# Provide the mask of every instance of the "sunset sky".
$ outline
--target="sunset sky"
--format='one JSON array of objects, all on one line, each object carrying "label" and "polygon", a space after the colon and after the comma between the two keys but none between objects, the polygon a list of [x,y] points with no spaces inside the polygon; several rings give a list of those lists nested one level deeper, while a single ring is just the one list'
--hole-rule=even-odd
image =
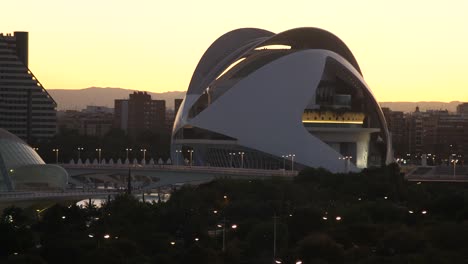
[{"label": "sunset sky", "polygon": [[379,101],[468,101],[468,1],[404,1],[400,0],[390,1],[363,0],[349,1],[248,1],[244,0],[228,1],[215,1],[201,0],[195,1],[129,0],[85,0],[75,1],[53,0],[16,0],[0,2],[0,32],[29,31],[29,67],[45,87],[51,89],[78,89],[92,86],[105,87],[117,87],[158,92],[178,90],[185,91],[198,61],[210,44],[223,34],[234,29],[244,27],[258,27],[277,33],[296,27],[319,27],[334,33],[346,43],[359,63],[365,79]]}]

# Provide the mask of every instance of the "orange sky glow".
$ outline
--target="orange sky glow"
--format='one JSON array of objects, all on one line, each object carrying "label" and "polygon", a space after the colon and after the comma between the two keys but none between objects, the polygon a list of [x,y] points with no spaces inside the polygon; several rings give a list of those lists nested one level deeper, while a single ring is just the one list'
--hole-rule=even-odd
[{"label": "orange sky glow", "polygon": [[74,1],[52,0],[17,0],[0,2],[0,32],[29,31],[29,67],[47,89],[78,89],[92,86],[105,87],[117,87],[158,92],[179,90],[185,91],[198,61],[210,44],[224,33],[237,28],[248,27],[262,28],[276,33],[296,27],[318,27],[332,32],[344,41],[353,53],[359,63],[366,81],[379,101],[468,101],[468,1],[401,1],[377,1],[373,0],[351,1],[298,1],[294,0],[283,2],[237,0],[228,2],[222,1],[165,1],[143,0],[131,1],[109,0],[88,0]]}]

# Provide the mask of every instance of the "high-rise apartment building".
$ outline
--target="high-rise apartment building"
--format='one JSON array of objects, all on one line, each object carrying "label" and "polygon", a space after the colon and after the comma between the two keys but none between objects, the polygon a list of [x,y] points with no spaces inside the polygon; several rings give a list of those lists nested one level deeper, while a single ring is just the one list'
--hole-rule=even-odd
[{"label": "high-rise apartment building", "polygon": [[399,157],[404,156],[406,149],[408,140],[406,131],[405,116],[402,111],[393,111],[388,108],[384,107],[383,106],[382,110],[386,120],[388,128],[391,133],[392,142],[394,153],[394,155]]},{"label": "high-rise apartment building", "polygon": [[428,159],[428,164],[448,164],[452,158],[456,157],[461,164],[468,159],[468,115],[463,114],[462,104],[458,108],[458,113],[451,113],[446,110],[429,110],[422,113],[418,108],[413,112],[404,114],[398,111],[392,111],[387,108],[382,108],[392,135],[392,139],[394,148],[395,158],[408,158],[414,161],[420,159],[424,154]]},{"label": "high-rise apartment building", "polygon": [[467,115],[468,117],[468,102],[464,102],[466,103],[463,103],[457,106],[457,112],[458,114]]},{"label": "high-rise apartment building", "polygon": [[174,115],[177,115],[177,113],[183,101],[183,99],[174,99]]},{"label": "high-rise apartment building", "polygon": [[135,92],[129,95],[129,99],[119,99],[115,100],[114,118],[116,127],[121,129],[128,133],[133,138],[145,131],[152,131],[164,129],[165,125],[165,117],[166,109],[164,100],[153,100],[150,95],[145,92]]},{"label": "high-rise apartment building", "polygon": [[14,32],[14,34],[4,34],[0,33],[0,127],[5,129],[30,143],[33,140],[40,140],[49,138],[55,135],[56,131],[56,103],[28,67],[28,32]]}]

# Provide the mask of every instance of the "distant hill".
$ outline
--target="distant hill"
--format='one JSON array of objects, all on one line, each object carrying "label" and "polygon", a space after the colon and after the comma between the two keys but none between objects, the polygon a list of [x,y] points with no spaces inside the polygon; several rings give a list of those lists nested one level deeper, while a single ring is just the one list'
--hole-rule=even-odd
[{"label": "distant hill", "polygon": [[[88,105],[114,107],[114,99],[127,99],[131,93],[138,90],[118,88],[109,88],[91,87],[89,88],[73,90],[67,89],[46,89],[58,103],[58,110],[82,110]],[[426,102],[380,102],[381,107],[388,107],[394,111],[413,112],[418,105],[421,111],[432,110],[444,110],[446,109],[451,112],[456,112],[456,106],[462,102],[457,101],[448,102],[440,102],[434,101]],[[166,100],[166,107],[170,109],[174,109],[174,99],[179,98],[184,98],[186,92],[182,91],[170,91],[172,92],[156,93],[148,92],[152,97],[154,99]]]},{"label": "distant hill", "polygon": [[387,107],[394,111],[414,112],[417,106],[419,107],[420,111],[433,110],[447,110],[450,112],[456,112],[456,106],[463,102],[457,101],[448,102],[428,101],[422,101],[420,102],[380,102],[381,107]]},{"label": "distant hill", "polygon": [[[58,105],[58,110],[81,110],[85,108],[89,105],[99,106],[114,107],[114,99],[128,99],[130,94],[137,90],[118,88],[109,88],[91,87],[89,88],[72,90],[70,89],[47,89],[51,96],[54,98]],[[174,99],[181,98],[182,100],[185,96],[185,92],[181,91],[170,91],[172,92],[156,93],[148,92],[152,97],[152,99],[165,100],[166,102],[166,107],[172,109],[174,108]]]}]

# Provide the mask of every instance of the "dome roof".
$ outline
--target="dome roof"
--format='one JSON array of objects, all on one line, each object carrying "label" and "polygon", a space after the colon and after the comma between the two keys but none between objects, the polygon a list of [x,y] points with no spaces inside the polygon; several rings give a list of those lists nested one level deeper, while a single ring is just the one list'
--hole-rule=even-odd
[{"label": "dome roof", "polygon": [[2,139],[13,141],[20,143],[26,144],[25,142],[18,137],[8,131],[4,129],[0,128],[0,140],[4,140]]}]

